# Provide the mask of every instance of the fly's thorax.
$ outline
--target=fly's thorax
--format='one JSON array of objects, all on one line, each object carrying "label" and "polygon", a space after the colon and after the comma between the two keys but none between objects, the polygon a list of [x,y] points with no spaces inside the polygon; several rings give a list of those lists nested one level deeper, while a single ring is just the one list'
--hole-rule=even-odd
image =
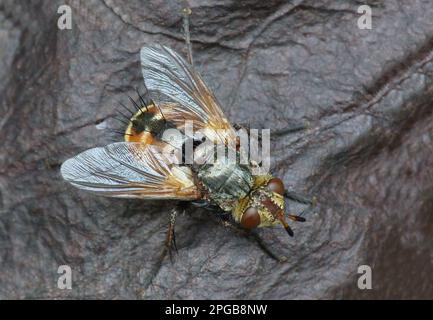
[{"label": "fly's thorax", "polygon": [[239,199],[239,200],[233,208],[232,215],[236,222],[241,223],[243,218],[245,218],[244,213],[248,213],[248,209],[253,208],[258,212],[257,223],[254,227],[263,227],[277,225],[279,222],[277,213],[285,211],[285,204],[284,197],[281,193],[275,192],[268,185],[274,178],[270,175],[260,175],[254,177],[254,183],[253,190],[245,197]]},{"label": "fly's thorax", "polygon": [[251,190],[254,183],[254,179],[248,166],[241,165],[235,162],[217,161],[213,164],[207,164],[199,166],[197,176],[200,182],[206,191],[207,196],[211,202],[216,204],[225,211],[231,211],[240,198],[245,197]]}]

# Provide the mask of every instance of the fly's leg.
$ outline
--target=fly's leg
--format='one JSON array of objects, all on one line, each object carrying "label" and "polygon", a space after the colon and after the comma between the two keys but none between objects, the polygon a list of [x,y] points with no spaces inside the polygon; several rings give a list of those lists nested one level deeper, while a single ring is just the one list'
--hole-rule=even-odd
[{"label": "fly's leg", "polygon": [[311,198],[305,195],[291,191],[285,190],[284,195],[285,198],[289,199],[302,204],[306,204],[311,206],[314,207],[317,205],[317,198],[313,196]]},{"label": "fly's leg", "polygon": [[168,252],[170,257],[171,262],[172,260],[172,249],[174,249],[177,253],[177,248],[175,238],[175,225],[176,217],[178,213],[178,208],[176,207],[174,208],[173,208],[170,214],[169,222],[169,226],[167,232],[165,244],[165,248]]},{"label": "fly's leg", "polygon": [[[294,133],[300,131],[306,130],[310,128],[310,123],[306,121],[304,122],[293,123],[284,128],[277,130],[271,130],[271,132],[270,139],[273,140],[279,137],[283,136],[287,134]],[[239,130],[241,129],[246,130],[250,135],[250,129],[252,129],[249,125],[245,124],[234,124],[233,126],[235,130]],[[260,130],[257,137],[260,142],[262,139],[262,134]],[[260,128],[263,129],[265,128]]]},{"label": "fly's leg", "polygon": [[275,260],[279,262],[286,262],[288,258],[279,256],[272,251],[266,244],[263,240],[255,231],[251,230],[247,230],[241,227],[233,221],[221,218],[221,217],[216,218],[212,215],[213,219],[221,225],[226,228],[230,229],[239,235],[244,236],[256,242],[263,251],[270,257]]},{"label": "fly's leg", "polygon": [[168,231],[167,229],[166,237],[163,249],[160,256],[159,260],[161,264],[168,252],[170,259],[172,262],[172,252],[173,248],[177,253],[177,249],[175,235],[175,226],[176,218],[178,214],[183,212],[184,210],[183,206],[179,204],[175,207],[174,207],[170,213]]},{"label": "fly's leg", "polygon": [[144,286],[146,289],[151,286],[153,281],[157,275],[160,269],[167,254],[168,253],[170,257],[170,261],[173,262],[172,257],[172,251],[173,247],[177,252],[175,237],[175,223],[177,215],[181,213],[185,212],[186,208],[184,203],[180,202],[171,210],[169,220],[169,224],[163,249],[160,255],[154,264],[148,275],[147,279],[145,282]]},{"label": "fly's leg", "polygon": [[309,207],[302,211],[299,215],[294,215],[290,214],[289,213],[288,218],[294,221],[303,222],[306,220],[302,217],[305,213],[311,209],[316,207],[317,205],[317,199],[315,196],[311,197],[291,191],[285,190],[284,195],[284,197],[293,201],[303,204],[309,205]]},{"label": "fly's leg", "polygon": [[266,254],[273,259],[279,262],[286,262],[287,258],[283,256],[279,256],[272,251],[266,244],[260,236],[253,230],[246,230],[247,236],[251,239],[253,239]]},{"label": "fly's leg", "polygon": [[189,7],[185,7],[182,11],[183,17],[183,25],[185,40],[187,51],[188,61],[191,66],[193,66],[192,46],[191,44],[189,28],[189,16],[190,16],[192,12],[190,8]]},{"label": "fly's leg", "polygon": [[296,123],[293,123],[284,128],[277,130],[272,130],[271,133],[271,139],[274,139],[283,136],[287,134],[294,133],[300,131],[306,130],[310,128],[310,123],[306,121],[302,122]]}]

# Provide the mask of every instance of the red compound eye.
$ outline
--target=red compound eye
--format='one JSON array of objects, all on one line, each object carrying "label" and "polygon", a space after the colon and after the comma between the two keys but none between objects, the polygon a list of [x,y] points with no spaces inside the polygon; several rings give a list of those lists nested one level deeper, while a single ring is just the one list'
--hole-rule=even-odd
[{"label": "red compound eye", "polygon": [[269,189],[270,190],[277,193],[281,195],[284,195],[284,190],[285,190],[283,182],[278,178],[273,178],[268,182],[267,186]]},{"label": "red compound eye", "polygon": [[252,207],[247,208],[247,209],[242,216],[241,223],[242,226],[247,229],[252,229],[257,227],[260,223],[260,216],[257,209],[253,207]]}]

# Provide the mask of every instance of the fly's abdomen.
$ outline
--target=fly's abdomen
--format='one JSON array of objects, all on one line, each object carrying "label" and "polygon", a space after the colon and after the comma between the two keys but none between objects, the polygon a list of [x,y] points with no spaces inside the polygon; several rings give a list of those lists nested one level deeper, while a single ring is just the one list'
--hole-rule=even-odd
[{"label": "fly's abdomen", "polygon": [[166,129],[167,124],[161,112],[155,105],[151,104],[152,105],[146,105],[141,107],[139,111],[132,117],[128,126],[125,133],[125,141],[132,142],[142,142],[148,144],[152,144],[153,140],[160,135],[162,131]]},{"label": "fly's abdomen", "polygon": [[198,171],[198,178],[206,189],[209,198],[225,211],[231,211],[236,202],[241,198],[246,196],[253,186],[253,177],[248,167],[234,163],[218,162],[202,166]]}]

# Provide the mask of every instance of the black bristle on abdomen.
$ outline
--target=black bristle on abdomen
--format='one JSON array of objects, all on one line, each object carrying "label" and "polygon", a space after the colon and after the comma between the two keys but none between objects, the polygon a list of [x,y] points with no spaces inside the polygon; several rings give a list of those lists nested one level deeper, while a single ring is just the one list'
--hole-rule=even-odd
[{"label": "black bristle on abdomen", "polygon": [[[112,116],[116,121],[116,126],[107,130],[114,134],[114,138],[118,141],[124,141],[125,135],[125,131],[130,124],[134,130],[134,133],[139,134],[143,132],[148,132],[157,138],[161,137],[163,132],[168,128],[175,128],[174,124],[167,120],[163,114],[161,107],[154,102],[149,95],[147,88],[144,89],[142,94],[138,88],[135,88],[136,99],[127,94],[127,97],[130,103],[125,104],[120,101],[118,101],[119,108],[116,109],[117,116]],[[153,111],[149,112],[150,106],[157,108],[158,112]]]}]

